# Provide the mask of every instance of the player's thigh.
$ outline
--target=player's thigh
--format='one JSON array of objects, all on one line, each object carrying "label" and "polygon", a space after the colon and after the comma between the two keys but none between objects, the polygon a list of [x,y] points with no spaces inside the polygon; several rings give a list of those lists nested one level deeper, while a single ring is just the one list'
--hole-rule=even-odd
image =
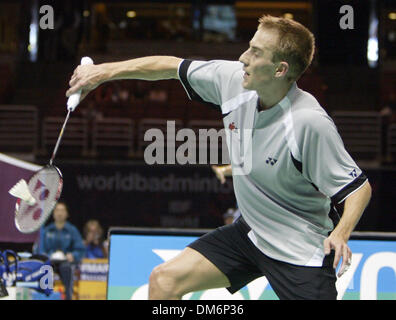
[{"label": "player's thigh", "polygon": [[199,252],[187,246],[181,253],[172,259],[167,261],[158,267],[158,271],[166,280],[173,281],[175,285],[181,293],[185,293],[214,288],[227,287],[231,285],[228,279],[215,265]]}]

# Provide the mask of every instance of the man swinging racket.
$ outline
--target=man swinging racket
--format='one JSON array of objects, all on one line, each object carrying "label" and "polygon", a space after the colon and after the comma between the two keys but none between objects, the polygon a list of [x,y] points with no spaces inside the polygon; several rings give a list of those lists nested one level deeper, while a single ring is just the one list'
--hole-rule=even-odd
[{"label": "man swinging racket", "polygon": [[[339,276],[345,271],[351,262],[352,253],[346,243],[371,198],[371,187],[366,177],[347,152],[332,120],[313,96],[297,87],[296,82],[311,63],[314,52],[314,36],[308,29],[293,20],[263,15],[247,50],[240,56],[239,61],[194,61],[165,56],[155,56],[98,65],[79,66],[73,74],[67,96],[82,88],[84,96],[103,82],[119,79],[141,79],[145,80],[180,79],[190,99],[217,105],[222,112],[232,167],[234,189],[241,215],[237,221],[206,234],[188,246],[176,257],[154,268],[149,279],[149,299],[179,299],[188,292],[224,287],[233,293],[258,277],[265,276],[280,299],[336,299],[336,268],[341,261]],[[344,211],[340,220],[333,205],[344,201]]]}]

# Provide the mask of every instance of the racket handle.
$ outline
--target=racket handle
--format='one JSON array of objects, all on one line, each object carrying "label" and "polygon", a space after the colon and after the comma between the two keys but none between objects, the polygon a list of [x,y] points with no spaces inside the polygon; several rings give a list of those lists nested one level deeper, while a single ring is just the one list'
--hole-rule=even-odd
[{"label": "racket handle", "polygon": [[[81,89],[70,96],[67,101],[67,109],[70,111],[74,111],[78,104],[79,104],[81,95]],[[93,60],[89,57],[83,57],[80,64],[83,65],[93,64]]]}]

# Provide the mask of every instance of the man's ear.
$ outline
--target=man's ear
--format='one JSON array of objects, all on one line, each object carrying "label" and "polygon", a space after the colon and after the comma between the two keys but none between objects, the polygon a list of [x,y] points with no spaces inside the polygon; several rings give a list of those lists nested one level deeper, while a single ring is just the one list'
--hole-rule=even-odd
[{"label": "man's ear", "polygon": [[281,77],[285,77],[287,74],[289,70],[289,64],[287,62],[283,61],[279,63],[276,69],[275,76],[275,77],[279,78]]}]

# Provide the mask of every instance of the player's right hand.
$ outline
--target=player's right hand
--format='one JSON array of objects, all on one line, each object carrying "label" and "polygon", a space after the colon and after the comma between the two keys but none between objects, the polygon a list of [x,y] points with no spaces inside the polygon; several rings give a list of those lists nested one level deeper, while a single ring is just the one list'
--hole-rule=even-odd
[{"label": "player's right hand", "polygon": [[87,94],[98,86],[102,83],[102,76],[103,74],[100,65],[95,65],[91,64],[89,65],[79,65],[74,71],[70,81],[69,82],[70,87],[66,93],[66,97],[68,97],[74,93],[82,89],[80,101],[84,99]]}]

